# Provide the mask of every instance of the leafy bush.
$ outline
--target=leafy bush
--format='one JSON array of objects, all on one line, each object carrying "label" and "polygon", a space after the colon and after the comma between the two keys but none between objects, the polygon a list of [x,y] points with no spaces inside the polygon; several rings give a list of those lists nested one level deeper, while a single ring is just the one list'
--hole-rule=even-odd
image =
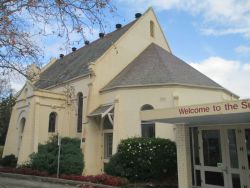
[{"label": "leafy bush", "polygon": [[16,167],[17,161],[17,157],[16,159],[15,155],[11,154],[12,155],[6,155],[6,156],[2,158],[1,163],[2,166],[7,167]]},{"label": "leafy bush", "polygon": [[177,162],[176,147],[175,143],[167,139],[155,138],[130,138],[125,140],[124,140],[118,145],[118,149],[116,154],[110,158],[110,162],[106,165],[105,169],[106,173],[116,176],[126,177],[133,180],[140,180],[159,179],[165,177],[175,177],[177,174]]},{"label": "leafy bush", "polygon": [[[61,143],[60,169],[60,174],[81,174],[83,170],[84,165],[83,162],[83,156],[82,151],[80,147],[80,140],[76,138],[70,138],[64,137],[66,138],[62,138]],[[45,144],[40,144],[38,147],[38,152],[34,153],[30,156],[31,160],[31,168],[34,169],[42,171],[46,171],[50,174],[55,174],[57,171],[57,162],[58,152],[57,137],[53,137]]]},{"label": "leafy bush", "polygon": [[[10,93],[10,96],[6,97],[0,99],[0,145],[4,145],[5,143],[7,133],[10,119],[12,110],[12,108],[15,104],[15,99]],[[5,93],[4,91],[2,94]]]},{"label": "leafy bush", "polygon": [[2,157],[4,146],[0,146],[0,159],[1,161]]}]

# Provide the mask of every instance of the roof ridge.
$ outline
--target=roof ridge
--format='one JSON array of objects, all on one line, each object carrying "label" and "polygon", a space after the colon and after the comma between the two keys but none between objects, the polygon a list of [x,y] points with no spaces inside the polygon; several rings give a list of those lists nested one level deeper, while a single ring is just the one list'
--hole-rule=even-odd
[{"label": "roof ridge", "polygon": [[89,63],[95,61],[101,57],[109,48],[131,28],[138,19],[130,22],[122,27],[111,32],[107,34],[102,38],[99,38],[87,45],[85,45],[75,51],[70,53],[66,55],[61,59],[57,59],[55,63],[50,66],[41,73],[40,78],[34,85],[38,88],[49,88],[54,86],[59,85],[67,81],[89,73]]},{"label": "roof ridge", "polygon": [[71,52],[63,57],[64,58],[65,58],[71,54],[73,54],[79,52],[79,50],[84,49],[82,48],[88,47],[95,44],[96,43],[100,40],[102,40],[102,39],[110,37],[110,35],[111,35],[118,31],[127,27],[131,24],[137,21],[138,20],[134,20],[130,22],[118,29],[116,29],[104,35],[104,37],[102,38],[98,37],[100,38],[97,38],[88,44],[87,45],[83,45],[83,46],[77,49],[75,50],[77,51]]}]

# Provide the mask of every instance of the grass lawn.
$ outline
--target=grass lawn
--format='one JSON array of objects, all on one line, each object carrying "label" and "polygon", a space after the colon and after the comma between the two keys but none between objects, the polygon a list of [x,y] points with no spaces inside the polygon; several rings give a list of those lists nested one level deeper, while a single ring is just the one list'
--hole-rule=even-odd
[{"label": "grass lawn", "polygon": [[4,146],[0,146],[0,160],[2,158],[2,154],[3,152]]}]

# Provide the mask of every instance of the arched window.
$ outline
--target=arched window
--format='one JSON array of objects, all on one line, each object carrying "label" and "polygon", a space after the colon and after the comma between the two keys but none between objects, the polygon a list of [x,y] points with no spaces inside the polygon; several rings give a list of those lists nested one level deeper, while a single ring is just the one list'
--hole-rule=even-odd
[{"label": "arched window", "polygon": [[153,21],[151,19],[150,24],[150,36],[153,37],[155,36],[155,25]]},{"label": "arched window", "polygon": [[22,136],[23,133],[26,121],[27,120],[23,117],[20,122],[20,133]]},{"label": "arched window", "polygon": [[18,146],[17,151],[19,156],[19,153],[21,146],[23,134],[25,126],[26,120],[25,116],[24,118],[23,116],[19,123],[19,127],[18,142]]},{"label": "arched window", "polygon": [[23,117],[20,122],[20,132],[23,133],[26,121],[25,117],[24,119]]},{"label": "arched window", "polygon": [[80,94],[79,92],[77,96],[78,100],[78,108],[77,123],[77,132],[82,132],[82,125],[83,109],[83,95],[80,91]]},{"label": "arched window", "polygon": [[[141,122],[141,136],[147,138],[151,138],[155,137],[155,124],[154,122],[142,121]],[[152,106],[148,104],[145,105],[144,104],[141,108],[141,111],[147,110],[151,110],[154,109],[153,106]]]},{"label": "arched window", "polygon": [[48,132],[54,133],[56,129],[56,125],[57,113],[55,112],[51,112],[49,116],[49,125]]}]

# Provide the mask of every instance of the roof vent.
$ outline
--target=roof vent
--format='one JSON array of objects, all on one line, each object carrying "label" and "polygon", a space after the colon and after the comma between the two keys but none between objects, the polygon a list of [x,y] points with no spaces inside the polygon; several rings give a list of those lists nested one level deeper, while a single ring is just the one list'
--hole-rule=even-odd
[{"label": "roof vent", "polygon": [[104,33],[99,33],[99,37],[102,38],[104,37]]},{"label": "roof vent", "polygon": [[60,54],[60,58],[61,60],[64,56],[64,54]]},{"label": "roof vent", "polygon": [[77,48],[75,47],[73,47],[72,50],[72,52],[75,52]]},{"label": "roof vent", "polygon": [[141,13],[136,13],[135,16],[136,19],[140,18],[142,15]]},{"label": "roof vent", "polygon": [[122,26],[122,24],[116,24],[116,29],[120,29]]},{"label": "roof vent", "polygon": [[83,42],[86,44],[84,45],[89,45],[90,42],[87,40]]}]

